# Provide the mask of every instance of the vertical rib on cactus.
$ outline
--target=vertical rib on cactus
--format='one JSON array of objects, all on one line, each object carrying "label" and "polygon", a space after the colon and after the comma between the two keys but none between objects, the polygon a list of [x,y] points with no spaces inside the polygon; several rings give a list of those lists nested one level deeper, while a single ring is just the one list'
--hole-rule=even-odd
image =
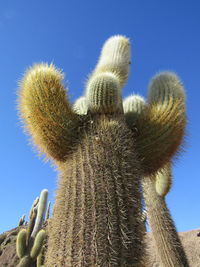
[{"label": "vertical rib on cactus", "polygon": [[[136,215],[141,212],[139,185],[139,178],[141,175],[141,171],[133,150],[133,141],[131,132],[127,128],[122,118],[117,119],[108,118],[104,116],[94,120],[89,129],[85,132],[83,140],[78,147],[77,151],[72,155],[71,160],[66,163],[65,171],[61,174],[53,216],[48,245],[46,266],[53,266],[57,263],[60,266],[135,266],[140,262],[142,248],[142,237],[139,229],[140,223],[140,218]],[[58,218],[62,218],[62,222]]]},{"label": "vertical rib on cactus", "polygon": [[146,174],[149,175],[155,172],[166,164],[177,151],[182,140],[185,130],[186,119],[185,112],[185,99],[184,90],[177,76],[168,72],[158,75],[152,79],[149,90],[148,104],[147,107],[141,115],[136,125],[137,129],[137,134],[135,135],[136,141],[136,150],[141,160],[142,166]]},{"label": "vertical rib on cactus", "polygon": [[[143,191],[145,202],[148,218],[149,223],[153,236],[157,252],[164,267],[172,267],[176,266],[183,267],[189,267],[188,261],[176,230],[176,228],[172,219],[169,211],[166,204],[164,196],[160,196],[156,191],[155,184],[155,177],[145,177],[143,180]],[[161,176],[164,174],[161,172],[157,174]]]},{"label": "vertical rib on cactus", "polygon": [[116,112],[121,110],[121,96],[119,80],[117,79],[115,75],[110,72],[104,72],[106,73],[97,74],[91,77],[91,78],[88,82],[86,90],[86,97],[88,104],[88,109],[94,113],[94,112],[111,113]]}]

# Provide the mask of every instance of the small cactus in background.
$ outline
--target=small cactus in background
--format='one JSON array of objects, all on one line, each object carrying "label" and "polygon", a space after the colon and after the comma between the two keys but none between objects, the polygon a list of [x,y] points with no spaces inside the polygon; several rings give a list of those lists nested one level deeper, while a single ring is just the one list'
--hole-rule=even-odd
[{"label": "small cactus in background", "polygon": [[148,104],[138,117],[130,113],[127,118],[124,109],[130,110],[130,104],[122,106],[121,90],[128,78],[130,63],[130,45],[128,39],[122,36],[113,36],[104,45],[97,65],[87,83],[84,97],[76,101],[72,108],[63,85],[63,74],[52,65],[42,64],[36,65],[27,72],[21,84],[21,89],[19,93],[19,110],[27,132],[31,135],[33,143],[38,147],[40,152],[53,160],[60,172],[58,189],[49,231],[48,248],[45,264],[49,266],[142,266],[144,251],[143,238],[144,232],[140,226],[142,213],[140,187],[140,177],[153,174],[165,165],[171,158],[177,150],[181,142],[185,127],[185,104],[182,98],[177,96],[177,91],[181,86],[172,84],[171,90],[167,89],[169,84],[167,78],[171,79],[169,73],[156,76],[156,86],[158,80],[163,86],[154,88],[154,78],[150,86]]},{"label": "small cactus in background", "polygon": [[[187,259],[177,232],[169,212],[165,201],[165,197],[170,190],[172,183],[172,178],[171,163],[165,163],[167,164],[154,175],[144,177],[142,182],[145,204],[150,227],[152,232],[157,251],[163,266],[177,266],[184,267],[189,266],[187,260]],[[149,97],[154,101],[159,102],[159,96],[165,102],[164,98],[168,100],[168,96],[162,93],[160,83],[162,86],[162,90],[165,84],[169,96],[170,89],[173,96],[184,100],[184,91],[174,74],[166,73],[162,74],[163,80],[163,84],[160,80],[159,76],[154,79],[155,86],[154,86]],[[126,99],[123,104],[125,113],[125,116],[129,122],[137,128],[137,121],[140,120],[146,107],[145,101],[141,97],[135,96],[131,96]],[[175,86],[179,87],[177,91],[172,90]],[[156,84],[158,80],[159,84]]]},{"label": "small cactus in background", "polygon": [[29,222],[28,229],[23,229],[18,233],[16,245],[17,254],[20,260],[18,267],[29,267],[33,266],[33,265],[41,251],[43,244],[44,238],[45,240],[46,235],[44,230],[41,230],[46,210],[47,199],[48,195],[48,191],[46,189],[41,192],[40,199],[38,198],[35,200],[32,206],[29,216]]},{"label": "small cactus in background", "polygon": [[19,220],[18,226],[22,226],[24,224],[25,220],[25,215],[24,215],[20,218],[20,222]]}]

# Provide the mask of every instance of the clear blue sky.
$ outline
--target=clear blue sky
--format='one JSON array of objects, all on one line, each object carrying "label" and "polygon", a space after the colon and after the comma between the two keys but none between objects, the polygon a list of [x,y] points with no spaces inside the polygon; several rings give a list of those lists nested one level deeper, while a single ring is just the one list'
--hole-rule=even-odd
[{"label": "clear blue sky", "polygon": [[167,198],[167,202],[176,225],[179,231],[186,231],[200,227],[200,214],[199,210],[200,200],[200,125],[199,120],[200,110],[200,1],[172,0],[165,1],[155,0],[131,0],[78,0],[38,0],[30,1],[24,0],[14,1],[0,0],[0,119],[1,123],[0,140],[0,160],[1,164],[0,185],[0,208],[1,212],[0,227],[0,233],[15,227],[23,213],[28,218],[29,211],[33,201],[39,195],[41,190],[45,188],[49,189],[49,200],[53,200],[53,193],[56,188],[56,180],[57,174],[52,168],[49,163],[45,164],[37,155],[28,144],[28,140],[19,124],[16,107],[16,94],[18,82],[27,68],[34,63],[45,62],[52,63],[64,70],[72,101],[82,95],[87,76],[95,66],[103,43],[110,35],[121,34],[130,38],[132,51],[132,62],[129,80],[123,91],[123,98],[134,92],[146,97],[149,80],[157,72],[163,70],[171,70],[176,72],[182,79],[187,95],[188,134],[186,140],[185,153],[180,156],[173,168],[173,187]]}]

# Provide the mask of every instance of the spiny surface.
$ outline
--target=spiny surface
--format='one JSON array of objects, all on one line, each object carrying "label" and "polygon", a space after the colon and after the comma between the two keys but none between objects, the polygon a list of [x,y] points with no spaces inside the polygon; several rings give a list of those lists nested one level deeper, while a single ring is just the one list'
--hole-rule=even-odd
[{"label": "spiny surface", "polygon": [[46,262],[47,266],[64,266],[68,267],[99,266],[141,266],[141,259],[143,255],[143,234],[141,230],[140,221],[141,208],[139,186],[139,178],[142,174],[139,164],[134,153],[132,134],[124,122],[121,118],[116,119],[100,116],[89,121],[90,127],[85,133],[83,141],[81,142],[69,161],[62,166],[63,171],[60,178],[56,201],[53,214],[52,223],[50,228],[51,234],[49,238],[47,261]]}]

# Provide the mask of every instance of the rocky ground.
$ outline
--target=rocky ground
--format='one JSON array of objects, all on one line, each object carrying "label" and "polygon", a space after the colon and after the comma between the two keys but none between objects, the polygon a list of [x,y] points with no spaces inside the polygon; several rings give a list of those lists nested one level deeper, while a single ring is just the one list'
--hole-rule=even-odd
[{"label": "rocky ground", "polygon": [[[0,235],[0,267],[16,267],[18,262],[18,259],[16,253],[16,238],[19,231],[23,226],[19,227],[17,227],[11,230]],[[198,236],[200,229],[196,229],[191,231],[179,233],[181,239],[184,247],[191,267],[200,267],[200,236]],[[162,267],[159,263],[159,259],[156,253],[156,251],[153,242],[151,233],[147,233],[146,238],[146,243],[148,248],[149,262],[149,263],[147,267]]]}]

